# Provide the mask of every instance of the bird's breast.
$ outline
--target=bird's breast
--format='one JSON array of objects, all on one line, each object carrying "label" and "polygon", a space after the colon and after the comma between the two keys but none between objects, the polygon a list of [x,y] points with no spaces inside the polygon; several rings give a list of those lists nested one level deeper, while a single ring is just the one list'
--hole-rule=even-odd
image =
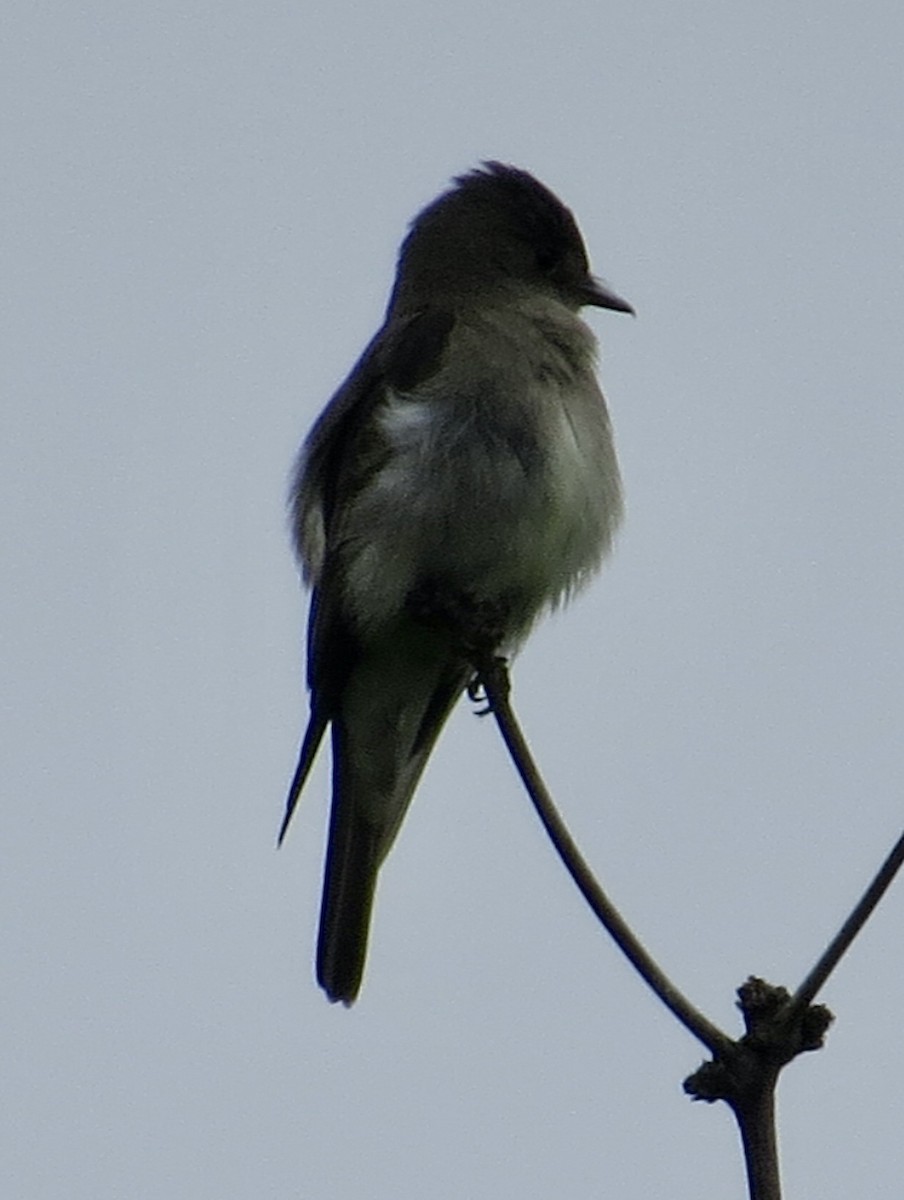
[{"label": "bird's breast", "polygon": [[588,578],[608,549],[621,512],[620,485],[607,412],[587,355],[580,368],[554,344],[548,346],[535,336],[526,353],[519,353],[519,339],[461,337],[443,368],[413,394],[387,392],[378,418],[386,449],[379,467],[356,499],[343,533],[349,601],[368,625],[393,618],[413,590],[433,580],[483,602],[518,596],[521,625],[530,622],[544,606],[554,605]]}]

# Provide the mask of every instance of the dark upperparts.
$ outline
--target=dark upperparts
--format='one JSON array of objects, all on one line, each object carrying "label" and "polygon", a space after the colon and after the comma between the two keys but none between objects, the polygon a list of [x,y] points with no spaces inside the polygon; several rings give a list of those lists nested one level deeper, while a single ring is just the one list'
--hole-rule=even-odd
[{"label": "dark upperparts", "polygon": [[475,293],[530,288],[554,296],[576,310],[586,304],[632,311],[626,302],[597,283],[590,273],[585,247],[573,215],[550,190],[524,170],[496,162],[489,162],[455,179],[452,186],[416,216],[400,252],[397,282],[390,301],[390,313],[405,313],[439,299],[472,299]]}]

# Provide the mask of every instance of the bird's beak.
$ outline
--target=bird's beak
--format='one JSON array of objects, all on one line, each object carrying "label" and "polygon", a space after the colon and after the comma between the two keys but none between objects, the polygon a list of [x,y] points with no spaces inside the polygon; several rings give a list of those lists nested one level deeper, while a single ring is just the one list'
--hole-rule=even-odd
[{"label": "bird's beak", "polygon": [[635,315],[635,311],[631,305],[613,290],[599,280],[591,276],[588,280],[584,292],[584,304],[604,308]]}]

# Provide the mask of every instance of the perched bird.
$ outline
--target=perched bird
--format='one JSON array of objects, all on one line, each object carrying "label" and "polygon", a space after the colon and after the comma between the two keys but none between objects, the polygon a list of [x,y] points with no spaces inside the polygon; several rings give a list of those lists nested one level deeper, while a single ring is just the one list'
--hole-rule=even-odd
[{"label": "perched bird", "polygon": [[587,582],[610,547],[622,510],[620,481],[607,410],[594,373],[596,342],[577,313],[585,305],[632,313],[631,306],[590,274],[584,245],[573,215],[545,186],[523,170],[491,161],[464,175],[415,218],[401,249],[385,322],[315,424],[299,455],[291,491],[292,530],[305,581],[312,586],[307,657],[310,715],[280,834],[281,842],[325,730],[332,725],[332,802],[317,955],[317,978],[331,1000],[352,1004],[361,985],[375,883],[441,728],[461,693],[475,677],[475,651],[511,654],[542,610],[554,607]]}]

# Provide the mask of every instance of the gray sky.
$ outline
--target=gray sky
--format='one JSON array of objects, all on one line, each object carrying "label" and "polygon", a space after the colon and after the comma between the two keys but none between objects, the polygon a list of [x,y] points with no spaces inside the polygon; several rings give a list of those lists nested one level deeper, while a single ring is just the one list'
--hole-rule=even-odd
[{"label": "gray sky", "polygon": [[[272,847],[306,709],[301,658],[305,609],[284,532],[283,496],[294,448],[380,321],[405,223],[453,174],[494,156],[534,171],[576,211],[596,269],[637,306],[637,321],[593,312],[627,490],[629,516],[614,559],[590,592],[539,630],[515,667],[515,702],[542,767],[589,859],[650,948],[715,1021],[737,1030],[732,991],[751,971],[795,987],[901,829],[904,770],[902,237],[904,19],[896,3],[479,3],[23,4],[5,11],[3,233],[3,838],[4,1194],[26,1200],[393,1199],[744,1196],[740,1158],[727,1112],[687,1102],[679,1085],[703,1055],[616,956],[558,865],[510,770],[493,726],[460,707],[443,738],[382,879],[364,992],[351,1012],[327,1005],[310,971],[326,814],[328,755],[324,755],[283,852]],[[779,1096],[784,1170],[789,1196],[900,1198],[904,887],[897,886],[821,998],[838,1013],[826,1050],[790,1067]]]}]

